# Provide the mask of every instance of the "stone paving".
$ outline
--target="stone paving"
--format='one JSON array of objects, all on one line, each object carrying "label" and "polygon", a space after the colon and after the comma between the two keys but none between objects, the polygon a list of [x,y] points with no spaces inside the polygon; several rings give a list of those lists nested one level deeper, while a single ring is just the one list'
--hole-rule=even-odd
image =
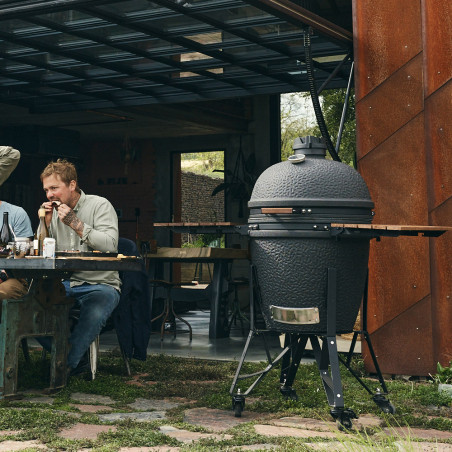
[{"label": "stone paving", "polygon": [[[81,393],[73,393],[71,407],[76,408],[78,412],[67,412],[67,416],[72,416],[76,421],[73,425],[62,429],[58,434],[61,439],[74,440],[96,440],[100,434],[119,431],[119,427],[111,424],[123,420],[130,419],[138,422],[163,421],[155,430],[157,434],[162,434],[178,442],[179,446],[129,447],[120,447],[118,452],[176,452],[191,446],[203,440],[226,441],[234,439],[234,427],[247,423],[255,433],[270,439],[289,437],[303,440],[304,450],[321,451],[373,451],[372,446],[364,443],[352,443],[356,438],[353,433],[339,432],[334,421],[330,420],[323,421],[297,416],[275,418],[270,415],[251,412],[245,410],[240,418],[234,417],[233,412],[214,409],[194,407],[185,410],[183,421],[203,431],[193,431],[171,425],[167,420],[167,411],[177,407],[181,404],[187,405],[190,401],[182,399],[172,399],[152,400],[140,398],[127,405],[127,409],[117,413],[113,406],[115,402],[110,397]],[[373,428],[381,430],[374,435],[389,435],[398,439],[393,445],[399,452],[452,452],[452,433],[443,431],[400,427],[388,429],[383,423],[382,419],[371,415],[363,415],[352,424],[356,433],[363,428]],[[15,436],[26,432],[18,430],[10,431],[2,430],[0,434],[0,452],[21,451],[48,451],[53,450],[37,440],[21,440]],[[263,441],[250,445],[235,446],[234,451],[270,450],[279,451],[278,445]],[[34,405],[39,404],[53,405],[52,397],[39,395],[25,400]],[[83,413],[97,416],[99,423],[89,424],[81,422],[80,418]],[[86,447],[78,450],[82,452],[93,450]]]}]

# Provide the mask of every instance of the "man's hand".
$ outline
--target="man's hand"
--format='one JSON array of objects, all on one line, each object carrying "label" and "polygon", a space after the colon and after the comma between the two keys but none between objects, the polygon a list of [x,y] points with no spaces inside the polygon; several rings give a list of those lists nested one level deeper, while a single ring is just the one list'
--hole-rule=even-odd
[{"label": "man's hand", "polygon": [[84,223],[76,216],[74,211],[70,207],[63,203],[61,203],[57,206],[54,206],[57,212],[59,219],[66,225],[70,227],[82,238],[83,233]]},{"label": "man's hand", "polygon": [[[55,201],[47,201],[49,202],[45,202],[40,206],[45,209],[46,213],[45,217],[45,221],[48,228],[50,225],[53,214],[54,206],[56,203]],[[58,204],[60,204],[59,201]]]}]

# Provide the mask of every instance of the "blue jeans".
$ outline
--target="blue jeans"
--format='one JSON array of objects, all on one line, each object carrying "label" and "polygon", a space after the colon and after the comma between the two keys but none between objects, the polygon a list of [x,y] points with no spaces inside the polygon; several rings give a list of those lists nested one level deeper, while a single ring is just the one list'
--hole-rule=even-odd
[{"label": "blue jeans", "polygon": [[[74,307],[80,310],[80,316],[78,322],[74,327],[69,338],[70,348],[67,359],[67,366],[71,368],[76,368],[80,360],[88,349],[90,344],[100,332],[113,311],[118,304],[120,297],[120,293],[111,286],[104,284],[90,284],[86,283],[71,288],[69,280],[64,280],[63,284],[65,288],[67,296],[75,299]],[[40,344],[50,352],[51,347],[51,337],[36,338]]]},{"label": "blue jeans", "polygon": [[111,286],[104,284],[96,284],[94,285],[85,283],[79,286],[71,287],[69,281],[65,280],[63,283],[65,287],[67,296],[76,299],[74,306],[80,309],[80,316],[78,322],[73,329],[69,339],[70,349],[67,360],[67,366],[71,368],[75,368],[91,343],[100,332],[102,328],[119,302],[120,297],[120,293]]}]

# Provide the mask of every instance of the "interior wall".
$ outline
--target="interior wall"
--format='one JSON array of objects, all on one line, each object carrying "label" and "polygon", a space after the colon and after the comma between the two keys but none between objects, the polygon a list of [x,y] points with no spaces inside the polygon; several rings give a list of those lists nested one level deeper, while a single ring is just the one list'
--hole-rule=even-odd
[{"label": "interior wall", "polygon": [[[375,207],[374,224],[452,225],[452,131],[450,126],[452,109],[452,67],[449,62],[452,51],[452,11],[449,0],[353,0],[358,168],[368,184]],[[450,326],[452,322],[452,263],[451,259],[452,233],[448,232],[438,238],[405,237],[397,238],[382,238],[381,242],[371,241],[368,327],[382,373],[414,375],[427,375],[436,371],[436,362],[447,364],[452,357],[452,342],[450,338]],[[366,351],[364,355],[367,370],[374,371]]]},{"label": "interior wall", "polygon": [[153,238],[153,224],[155,220],[155,209],[154,202],[156,190],[155,185],[155,155],[152,143],[148,140],[131,140],[129,144],[129,149],[127,153],[123,142],[117,141],[106,141],[85,143],[82,149],[82,157],[84,164],[84,168],[80,175],[85,182],[81,187],[86,193],[95,194],[107,198],[118,212],[119,236],[134,240],[149,240]]}]

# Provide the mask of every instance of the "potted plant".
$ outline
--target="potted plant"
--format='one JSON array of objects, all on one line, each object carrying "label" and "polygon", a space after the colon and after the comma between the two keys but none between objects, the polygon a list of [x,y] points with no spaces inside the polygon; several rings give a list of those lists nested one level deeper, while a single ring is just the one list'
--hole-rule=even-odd
[{"label": "potted plant", "polygon": [[449,363],[449,366],[442,366],[438,361],[437,366],[437,373],[432,377],[434,382],[438,384],[438,391],[443,392],[447,394],[452,397],[452,359]]},{"label": "potted plant", "polygon": [[214,172],[224,172],[227,180],[215,187],[210,196],[214,196],[223,190],[227,196],[230,196],[233,201],[237,201],[239,204],[238,218],[244,218],[244,208],[251,196],[252,190],[256,181],[257,177],[255,173],[256,167],[256,157],[254,152],[245,159],[243,152],[240,138],[240,147],[234,167],[234,171],[226,170],[227,171],[215,169]]}]

